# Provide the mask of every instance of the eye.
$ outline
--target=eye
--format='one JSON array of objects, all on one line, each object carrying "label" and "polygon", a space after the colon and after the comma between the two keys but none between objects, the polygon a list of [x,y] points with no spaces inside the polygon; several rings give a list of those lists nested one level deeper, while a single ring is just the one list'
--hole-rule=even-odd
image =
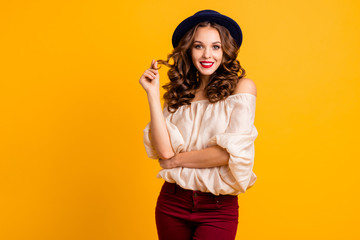
[{"label": "eye", "polygon": [[201,46],[201,45],[195,45],[194,48],[202,47]]},{"label": "eye", "polygon": [[[216,49],[220,49],[220,46],[216,45],[214,46]],[[217,47],[218,48],[216,48],[216,47]]]}]

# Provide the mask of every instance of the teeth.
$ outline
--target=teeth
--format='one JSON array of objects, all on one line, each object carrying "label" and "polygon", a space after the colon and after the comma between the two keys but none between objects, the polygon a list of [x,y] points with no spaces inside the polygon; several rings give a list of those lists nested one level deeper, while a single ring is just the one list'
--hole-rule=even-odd
[{"label": "teeth", "polygon": [[203,65],[209,66],[213,64],[214,63],[200,63]]}]

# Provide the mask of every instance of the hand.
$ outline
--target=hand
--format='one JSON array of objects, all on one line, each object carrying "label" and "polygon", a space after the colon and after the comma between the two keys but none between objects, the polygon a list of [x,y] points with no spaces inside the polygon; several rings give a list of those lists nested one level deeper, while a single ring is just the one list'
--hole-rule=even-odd
[{"label": "hand", "polygon": [[152,92],[160,91],[159,88],[159,78],[160,78],[157,66],[157,61],[156,61],[153,59],[151,63],[151,65],[149,69],[145,70],[145,71],[141,77],[140,76],[139,82],[147,93]]},{"label": "hand", "polygon": [[178,155],[180,154],[178,154],[174,155],[172,158],[166,159],[159,159],[158,161],[161,167],[165,169],[169,169],[173,168],[178,167]]}]

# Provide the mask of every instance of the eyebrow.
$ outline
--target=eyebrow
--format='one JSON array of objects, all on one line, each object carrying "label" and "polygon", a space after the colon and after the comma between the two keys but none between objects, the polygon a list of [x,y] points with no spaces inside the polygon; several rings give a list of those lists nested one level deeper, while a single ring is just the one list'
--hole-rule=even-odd
[{"label": "eyebrow", "polygon": [[[212,42],[215,43],[222,43],[219,41],[215,41],[217,42]],[[193,42],[198,42],[203,43],[200,41],[195,41]]]}]

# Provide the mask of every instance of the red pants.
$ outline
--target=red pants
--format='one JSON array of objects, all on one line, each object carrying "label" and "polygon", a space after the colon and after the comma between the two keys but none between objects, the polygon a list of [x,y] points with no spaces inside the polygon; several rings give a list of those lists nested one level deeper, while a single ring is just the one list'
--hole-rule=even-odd
[{"label": "red pants", "polygon": [[155,216],[158,236],[160,240],[234,240],[236,235],[238,220],[238,210],[239,208],[237,196],[231,195],[221,195],[217,196],[210,193],[183,189],[178,185],[174,183],[169,183],[165,181],[160,192],[155,209]]}]

